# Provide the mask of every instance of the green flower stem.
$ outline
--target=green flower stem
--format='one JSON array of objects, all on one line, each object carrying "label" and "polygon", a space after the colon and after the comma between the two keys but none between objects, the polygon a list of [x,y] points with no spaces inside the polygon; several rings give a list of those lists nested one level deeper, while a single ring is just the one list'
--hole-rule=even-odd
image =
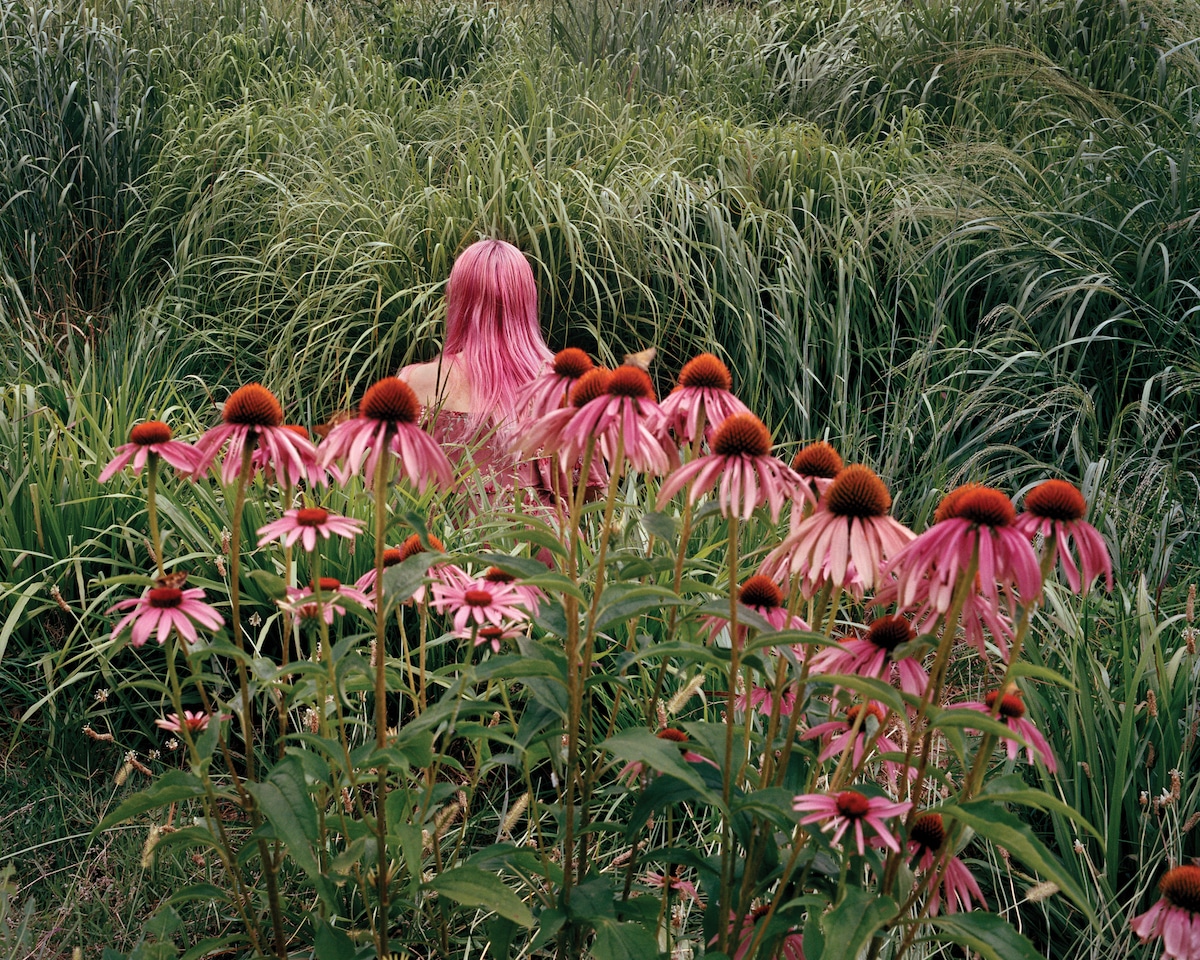
[{"label": "green flower stem", "polygon": [[239,655],[236,660],[241,702],[240,724],[244,742],[247,779],[253,781],[255,777],[255,766],[251,716],[251,698],[248,673],[245,662],[246,649],[242,632],[240,614],[240,553],[242,522],[250,473],[250,463],[254,447],[247,442],[243,451],[241,465],[237,479],[234,506],[231,520],[230,557],[231,630]]},{"label": "green flower stem", "polygon": [[152,451],[148,453],[147,468],[147,513],[151,541],[158,578],[164,577],[163,550],[157,516],[156,493],[157,480],[160,456]]},{"label": "green flower stem", "polygon": [[[729,627],[731,643],[731,652],[726,695],[726,733],[723,772],[723,801],[725,809],[723,815],[720,896],[720,915],[723,919],[728,912],[732,891],[734,866],[732,820],[729,813],[731,803],[734,774],[732,769],[733,761],[736,686],[740,668],[740,645],[737,638],[738,576],[739,556],[738,547],[739,519],[736,513],[731,513],[728,521],[729,601]],[[728,952],[730,930],[723,922],[718,939],[718,950]]]},{"label": "green flower stem", "polygon": [[[386,626],[386,606],[383,585],[385,540],[387,528],[387,497],[391,469],[391,457],[385,454],[378,456],[374,478],[375,542],[375,607],[376,621],[375,668],[375,718],[377,751],[383,752],[387,737]],[[381,756],[377,769],[377,785],[375,814],[379,862],[377,873],[377,891],[380,919],[378,947],[379,956],[387,956],[389,951],[388,936],[389,924],[388,891],[386,803],[388,788],[388,763]]]}]

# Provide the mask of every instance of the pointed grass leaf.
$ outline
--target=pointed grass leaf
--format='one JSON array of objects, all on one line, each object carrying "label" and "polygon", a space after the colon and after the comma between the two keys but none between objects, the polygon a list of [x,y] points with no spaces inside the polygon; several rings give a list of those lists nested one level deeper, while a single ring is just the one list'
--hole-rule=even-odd
[{"label": "pointed grass leaf", "polygon": [[939,932],[933,939],[942,942],[951,942],[968,948],[986,960],[1041,960],[1042,956],[1030,941],[1003,918],[997,915],[983,911],[972,911],[929,918],[927,922],[934,926]]},{"label": "pointed grass leaf", "polygon": [[647,929],[637,923],[621,922],[610,919],[600,919],[595,924],[595,935],[591,948],[592,956],[597,960],[653,960],[662,956],[655,938]]},{"label": "pointed grass leaf", "polygon": [[526,928],[534,927],[534,918],[528,906],[496,875],[471,866],[459,866],[443,872],[422,886],[466,907],[481,909],[494,913]]},{"label": "pointed grass leaf", "polygon": [[666,587],[629,585],[618,584],[609,587],[604,594],[605,602],[598,613],[596,630],[604,631],[615,625],[646,613],[672,606],[678,606],[685,603]]},{"label": "pointed grass leaf", "polygon": [[981,792],[980,797],[993,799],[1005,803],[1014,803],[1060,814],[1080,826],[1098,839],[1103,846],[1104,838],[1100,830],[1087,821],[1078,810],[1053,795],[1028,785],[1019,774],[1015,773],[988,781]]}]

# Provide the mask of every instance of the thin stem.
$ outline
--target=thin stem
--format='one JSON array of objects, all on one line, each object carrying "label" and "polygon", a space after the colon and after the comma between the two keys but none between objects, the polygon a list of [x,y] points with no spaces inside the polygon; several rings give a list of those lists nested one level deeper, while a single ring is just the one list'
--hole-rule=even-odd
[{"label": "thin stem", "polygon": [[[724,814],[721,863],[721,917],[728,913],[729,900],[732,890],[734,865],[732,821],[729,811],[731,803],[734,773],[733,762],[736,687],[740,668],[740,644],[737,633],[738,573],[739,558],[738,549],[739,517],[732,511],[729,517],[728,577],[729,593],[729,627],[731,643],[731,655],[726,696],[726,735],[723,777],[723,790]],[[728,952],[730,930],[726,925],[720,931],[718,949]]]},{"label": "thin stem", "polygon": [[158,578],[164,577],[163,550],[157,517],[156,490],[160,456],[151,450],[148,455],[147,466],[148,477],[147,484],[147,512],[151,541]]},{"label": "thin stem", "polygon": [[[387,527],[387,494],[390,477],[391,457],[384,452],[378,456],[374,479],[375,541],[375,604],[376,626],[375,663],[375,709],[376,747],[381,754],[386,745],[387,734],[386,633],[386,608],[383,586],[385,539]],[[377,888],[380,916],[378,951],[380,956],[387,956],[389,949],[388,874],[386,808],[388,785],[388,766],[386,757],[381,755],[377,762],[376,822],[378,851]]]}]

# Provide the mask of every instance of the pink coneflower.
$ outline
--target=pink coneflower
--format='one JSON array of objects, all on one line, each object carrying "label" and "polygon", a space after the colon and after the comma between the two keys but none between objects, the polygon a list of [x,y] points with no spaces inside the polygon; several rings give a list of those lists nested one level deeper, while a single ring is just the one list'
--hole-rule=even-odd
[{"label": "pink coneflower", "polygon": [[1003,692],[994,689],[986,694],[984,702],[973,701],[954,704],[956,708],[973,710],[991,715],[998,698],[1000,703],[997,719],[1012,731],[1013,736],[1004,738],[1008,759],[1017,759],[1021,749],[1025,749],[1030,763],[1040,760],[1049,773],[1056,773],[1057,765],[1049,744],[1044,735],[1025,717],[1026,709],[1019,689],[1012,683]]},{"label": "pink coneflower", "polygon": [[661,419],[657,427],[659,433],[671,432],[683,443],[692,443],[699,432],[702,415],[704,420],[706,436],[711,434],[715,427],[737,413],[750,413],[746,405],[731,392],[732,378],[726,365],[711,353],[701,353],[684,365],[679,376],[678,385],[660,404]]},{"label": "pink coneflower", "polygon": [[518,407],[527,410],[526,416],[531,419],[538,419],[567,405],[571,388],[582,377],[594,368],[594,363],[584,351],[572,346],[559,352],[545,370],[519,391],[517,399]]},{"label": "pink coneflower", "polygon": [[1162,960],[1200,960],[1200,867],[1188,864],[1174,867],[1165,873],[1159,884],[1161,897],[1147,912],[1132,918],[1130,922],[1134,933],[1145,943],[1154,938],[1162,938],[1163,951]]},{"label": "pink coneflower", "polygon": [[883,845],[896,852],[900,850],[898,838],[889,830],[883,819],[905,815],[912,806],[912,802],[897,802],[878,797],[869,798],[856,790],[845,790],[834,795],[822,794],[805,794],[794,797],[793,806],[795,811],[808,813],[798,821],[803,825],[824,821],[822,830],[834,829],[831,843],[837,844],[847,830],[853,826],[858,854],[865,855],[864,824],[870,827]]},{"label": "pink coneflower", "polygon": [[454,632],[461,635],[473,626],[483,627],[488,625],[505,626],[512,621],[524,621],[528,615],[524,607],[524,598],[509,584],[494,583],[480,579],[461,583],[434,582],[432,605],[440,612],[451,612]]},{"label": "pink coneflower", "polygon": [[195,473],[198,477],[209,469],[224,448],[225,453],[220,472],[221,482],[231,484],[239,475],[246,450],[262,450],[265,454],[260,463],[269,465],[282,482],[294,484],[308,475],[308,466],[315,456],[315,448],[307,438],[284,426],[282,409],[276,397],[261,384],[253,383],[239,388],[226,400],[222,413],[223,423],[205,432],[196,443],[198,455]]},{"label": "pink coneflower", "polygon": [[526,585],[499,567],[491,566],[484,573],[482,579],[488,583],[505,584],[510,585],[513,589],[522,599],[525,608],[531,618],[537,614],[540,604],[545,598],[545,594],[539,588]]},{"label": "pink coneflower", "polygon": [[203,732],[207,728],[214,717],[219,720],[226,720],[231,718],[231,714],[223,714],[217,715],[196,711],[185,710],[183,721],[174,713],[168,714],[165,719],[155,719],[155,725],[170,732],[179,733],[185,728],[192,734]]},{"label": "pink coneflower", "polygon": [[[887,711],[881,704],[870,702],[865,705],[852,705],[845,710],[844,719],[835,719],[813,726],[802,735],[801,739],[825,739],[818,758],[820,762],[842,754],[847,750],[852,750],[851,758],[854,770],[859,769],[865,755],[866,745],[876,730],[882,730],[887,718]],[[875,735],[873,748],[876,753],[902,753],[901,748],[883,733]],[[882,765],[889,781],[894,784],[903,764],[891,760],[883,760]],[[851,733],[860,712],[864,709],[868,712],[855,737],[851,738]],[[876,727],[870,727],[872,718]],[[910,774],[915,775],[915,771],[910,770]]]},{"label": "pink coneflower", "polygon": [[342,616],[347,611],[336,601],[347,600],[368,609],[372,608],[372,599],[359,589],[341,584],[336,578],[322,577],[319,581],[320,604],[313,583],[304,588],[287,587],[287,600],[277,601],[281,610],[292,614],[297,624],[317,622],[319,611],[327,625],[332,625],[335,615]]},{"label": "pink coneflower", "polygon": [[[385,550],[384,563],[385,569],[389,566],[402,562],[417,554],[427,551],[418,534],[411,534],[396,551]],[[426,574],[434,581],[449,584],[463,585],[471,580],[467,573],[453,563],[441,563],[430,567]],[[445,553],[445,546],[439,538],[433,535],[428,535],[427,540],[429,548],[440,553]],[[356,587],[366,590],[364,583],[373,586],[375,570],[371,570],[356,582]],[[411,599],[418,604],[424,603],[426,596],[426,587],[422,584],[413,593]]]},{"label": "pink coneflower", "polygon": [[561,430],[557,452],[565,463],[572,463],[582,457],[589,443],[595,440],[601,456],[612,465],[620,446],[625,459],[634,470],[660,476],[670,470],[670,458],[665,447],[652,428],[660,416],[652,382],[646,372],[634,366],[624,365],[611,373],[604,393],[580,405],[583,389],[596,370],[579,380],[572,394],[572,404],[578,409]]},{"label": "pink coneflower", "polygon": [[[1098,531],[1083,519],[1086,513],[1086,503],[1080,491],[1065,481],[1053,479],[1039,484],[1026,495],[1024,501],[1025,512],[1017,517],[1014,526],[1029,539],[1041,533],[1045,550],[1051,551],[1047,570],[1058,560],[1073,593],[1086,593],[1093,581],[1103,573],[1107,591],[1113,590],[1112,565],[1107,545]],[[1073,544],[1078,553],[1078,565],[1070,550]]]},{"label": "pink coneflower", "polygon": [[435,440],[418,425],[422,405],[409,384],[395,377],[388,377],[369,387],[360,403],[358,416],[335,425],[321,444],[318,452],[321,463],[328,468],[336,461],[343,461],[343,477],[358,474],[365,468],[367,477],[374,477],[379,457],[388,448],[397,456],[401,472],[422,493],[433,479],[445,488],[453,484],[453,467]]},{"label": "pink coneflower", "polygon": [[[711,760],[690,750],[685,746],[689,740],[688,735],[681,729],[668,727],[658,731],[655,737],[676,743],[679,747],[683,758],[686,762],[708,764],[712,766],[717,766]],[[642,777],[646,765],[638,761],[633,761],[625,765],[617,775],[618,782],[631,786],[635,782]]]},{"label": "pink coneflower", "polygon": [[[748,693],[738,693],[735,697],[734,708],[736,713],[744,713],[748,707],[753,710],[757,710],[765,716],[770,716],[774,708],[774,695],[772,690],[763,686],[753,685]],[[782,716],[790,716],[795,709],[797,690],[794,684],[788,684],[781,692],[779,698],[779,711]]]},{"label": "pink coneflower", "polygon": [[[731,914],[729,920],[731,938],[736,940],[733,956],[733,960],[746,960],[755,941],[755,932],[757,924],[769,912],[769,904],[763,904],[749,912],[742,919],[738,930],[733,929],[737,924],[737,917]],[[770,950],[760,948],[758,956],[777,956],[785,960],[805,960],[802,931],[790,928],[783,936],[781,941],[775,941],[778,935],[764,936],[761,942],[763,947],[774,942],[778,942],[778,946]],[[718,942],[718,937],[714,936],[709,942],[709,947],[714,947]]]},{"label": "pink coneflower", "polygon": [[1026,535],[1014,525],[1015,511],[1010,499],[998,489],[972,484],[953,491],[943,500],[935,514],[936,523],[888,561],[884,573],[897,577],[896,599],[901,610],[928,604],[939,613],[945,613],[949,607],[960,577],[976,562],[978,594],[997,612],[1001,609],[1000,592],[1015,589],[1024,602],[1032,601],[1040,592],[1041,578],[1037,558]]},{"label": "pink coneflower", "polygon": [[777,522],[784,503],[804,490],[797,476],[781,461],[770,455],[771,443],[769,432],[759,419],[749,412],[733,414],[722,423],[711,438],[711,454],[697,457],[673,471],[660,488],[657,504],[659,511],[685,485],[690,484],[688,503],[694,505],[698,498],[719,482],[718,502],[723,516],[737,516],[747,521],[758,506],[768,502],[772,521]]},{"label": "pink coneflower", "polygon": [[862,638],[846,638],[840,644],[823,647],[814,654],[810,662],[810,668],[813,673],[847,674],[880,679],[890,683],[897,679],[903,692],[920,697],[925,691],[930,678],[919,661],[912,657],[894,658],[894,652],[897,647],[912,640],[916,636],[907,620],[900,616],[884,616],[873,621]]},{"label": "pink coneflower", "polygon": [[525,635],[522,625],[515,623],[509,623],[498,625],[489,623],[476,629],[469,624],[456,634],[461,639],[471,639],[473,633],[475,646],[490,645],[494,653],[499,653],[504,641],[518,638]]},{"label": "pink coneflower", "polygon": [[679,877],[673,870],[670,875],[654,872],[649,872],[641,876],[638,880],[643,884],[657,888],[661,890],[666,889],[677,895],[682,900],[694,902],[700,902],[699,894],[694,884]]},{"label": "pink coneflower", "polygon": [[[377,570],[373,567],[355,581],[354,588],[365,593],[373,588],[376,578]],[[405,558],[400,548],[385,548],[382,559],[384,569],[394,566]],[[417,545],[420,546],[419,537],[417,537]],[[441,549],[439,540],[439,550]]]},{"label": "pink coneflower", "polygon": [[825,493],[845,466],[842,459],[833,446],[824,441],[818,441],[807,445],[797,452],[791,462],[792,470],[799,476],[804,488],[812,495],[794,506],[790,515],[790,531],[794,532],[800,521],[811,513],[810,504],[817,502]]},{"label": "pink coneflower", "polygon": [[[284,424],[282,429],[290,431],[308,443],[301,446],[299,451],[304,467],[304,475],[310,487],[328,484],[328,475],[326,470],[319,462],[316,449],[312,444],[308,431],[305,427],[295,424]],[[268,481],[274,481],[276,476],[268,449],[260,444],[254,451],[251,457],[251,465],[253,472],[262,471]]]},{"label": "pink coneflower", "polygon": [[130,610],[114,627],[111,636],[115,640],[127,627],[131,628],[131,644],[138,648],[155,634],[159,644],[163,644],[173,629],[187,642],[194,643],[198,640],[197,625],[211,631],[218,630],[225,621],[214,608],[203,601],[205,594],[202,588],[181,589],[159,585],[148,589],[142,597],[122,600],[107,611]]},{"label": "pink coneflower", "polygon": [[[738,601],[766,620],[773,629],[779,631],[785,630],[808,631],[811,627],[799,616],[789,616],[781,590],[773,580],[760,574],[756,574],[746,579],[740,586],[738,592]],[[718,634],[728,626],[728,618],[720,616],[704,617],[703,623],[709,634],[709,642],[715,640]],[[747,630],[744,624],[739,624],[739,641],[744,643]],[[803,656],[803,647],[795,649],[798,656]]]},{"label": "pink coneflower", "polygon": [[285,511],[283,517],[256,530],[259,537],[258,547],[264,546],[279,537],[285,547],[300,541],[306,551],[311,552],[316,548],[318,535],[323,539],[329,539],[331,535],[353,538],[363,531],[364,521],[333,514],[320,507],[307,507]]},{"label": "pink coneflower", "polygon": [[147,421],[134,426],[130,433],[129,442],[120,446],[114,451],[116,455],[106,466],[100,475],[99,482],[104,483],[127,465],[132,464],[134,475],[139,474],[148,462],[150,454],[155,454],[179,471],[190,474],[195,472],[199,459],[199,453],[192,445],[172,439],[172,430],[167,424],[157,421]]},{"label": "pink coneflower", "polygon": [[932,880],[929,889],[929,915],[936,916],[943,901],[948,914],[971,911],[975,901],[986,909],[986,900],[976,880],[963,862],[949,851],[943,850],[947,837],[941,814],[927,813],[917,818],[908,835],[908,850],[916,856],[916,869],[926,874],[935,869],[939,875]]},{"label": "pink coneflower", "polygon": [[784,580],[795,575],[801,576],[803,592],[810,596],[827,583],[842,588],[859,598],[879,582],[881,565],[913,539],[912,532],[889,516],[891,497],[885,485],[873,471],[863,465],[850,465],[841,471],[830,486],[813,514],[800,522],[795,529],[765,560],[760,571],[776,580]]}]

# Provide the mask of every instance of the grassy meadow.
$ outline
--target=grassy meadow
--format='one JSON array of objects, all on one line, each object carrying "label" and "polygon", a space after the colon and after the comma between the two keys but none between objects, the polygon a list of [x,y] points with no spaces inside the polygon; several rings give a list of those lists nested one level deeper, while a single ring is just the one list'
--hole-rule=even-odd
[{"label": "grassy meadow", "polygon": [[[895,517],[921,531],[950,487],[980,480],[1016,496],[1048,476],[1078,484],[1113,555],[1116,589],[1079,600],[1050,592],[1025,656],[1071,682],[1027,689],[1026,700],[1060,760],[1057,776],[1029,769],[1025,777],[1078,810],[1103,842],[1051,807],[1028,821],[1084,892],[1100,926],[993,846],[972,855],[992,905],[1048,957],[1081,960],[1158,957],[1131,934],[1128,917],[1150,905],[1164,865],[1200,855],[1200,671],[1189,591],[1200,578],[1200,9],[1196,0],[776,0],[761,3],[696,0],[329,1],[0,0],[0,816],[0,959],[155,955],[142,926],[174,888],[213,875],[214,858],[173,849],[149,859],[144,822],[92,835],[96,823],[145,782],[126,754],[157,771],[170,760],[153,723],[166,702],[150,654],[112,642],[109,609],[145,568],[146,504],[135,480],[99,484],[97,475],[140,419],[170,419],[178,436],[203,432],[232,388],[261,380],[300,424],[321,425],[382,376],[439,351],[445,279],[458,252],[481,236],[513,241],[535,265],[543,330],[552,349],[577,345],[608,364],[651,345],[660,396],[689,357],[708,349],[727,361],[739,396],[772,430],[781,457],[821,437],[889,482]],[[170,549],[215,583],[230,522],[212,488],[172,485],[158,503]],[[193,903],[180,910],[187,929],[220,938],[229,912]],[[341,548],[326,559],[349,580],[370,563]],[[246,594],[272,625],[269,590],[255,579]],[[480,955],[444,931],[440,955]],[[966,956],[959,948],[924,943],[922,956]],[[270,518],[256,503],[243,524],[251,532]],[[979,683],[966,663],[956,683]]]}]

